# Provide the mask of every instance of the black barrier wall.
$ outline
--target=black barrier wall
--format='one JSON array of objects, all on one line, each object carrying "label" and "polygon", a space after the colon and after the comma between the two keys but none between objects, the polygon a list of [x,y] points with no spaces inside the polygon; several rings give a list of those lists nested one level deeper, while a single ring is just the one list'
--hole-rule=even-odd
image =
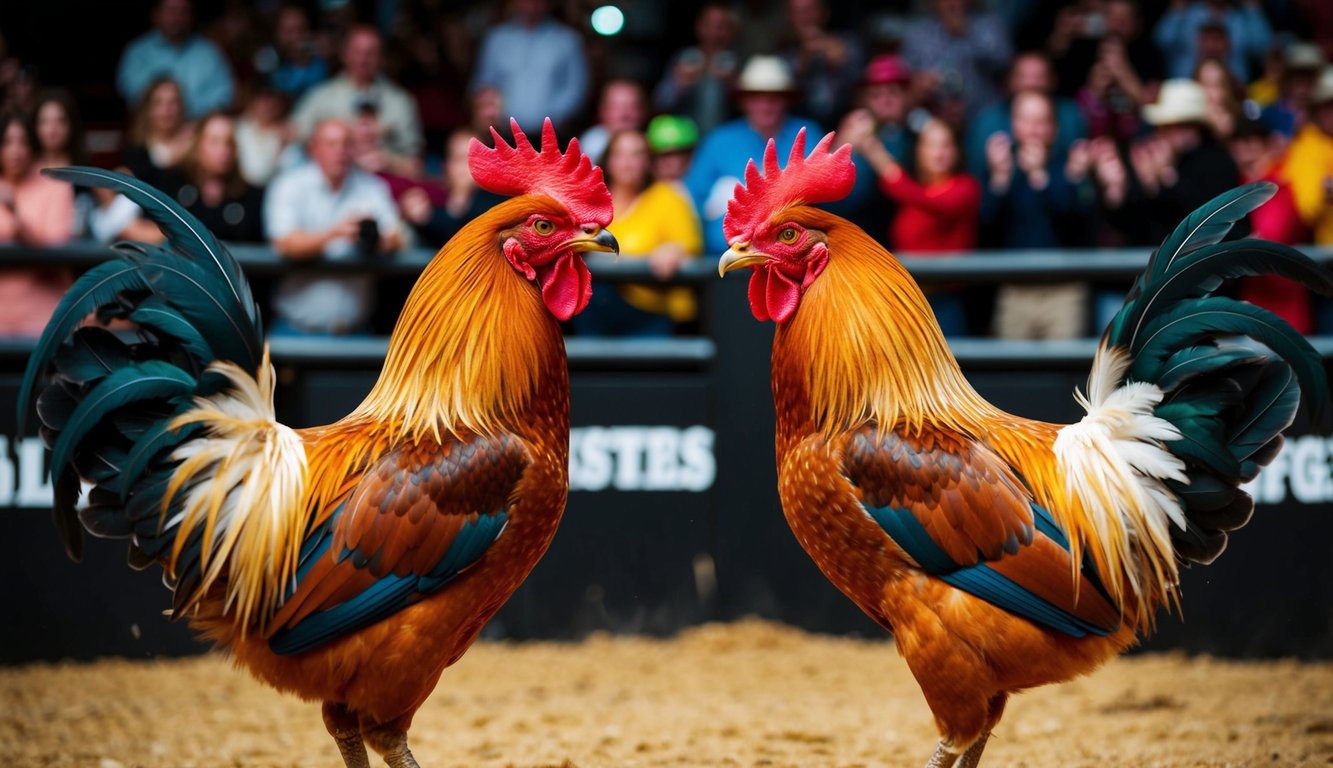
[{"label": "black barrier wall", "polygon": [[[548,554],[487,630],[489,637],[578,638],[593,630],[666,633],[697,622],[756,614],[824,632],[883,634],[826,581],[796,543],[782,516],[776,493],[769,366],[772,325],[756,323],[747,310],[744,279],[707,282],[707,338],[623,344],[570,339],[573,423],[570,496],[566,516]],[[138,657],[199,651],[185,626],[162,617],[170,602],[156,569],[134,573],[125,566],[123,542],[90,541],[83,564],[65,558],[50,520],[44,453],[37,438],[15,436],[12,406],[27,351],[22,346],[0,349],[0,532],[6,545],[0,564],[4,621],[0,634],[0,662],[120,655]],[[1183,572],[1184,618],[1163,615],[1149,647],[1237,655],[1333,657],[1333,441],[1301,427],[1253,489],[1261,506],[1216,564]],[[998,406],[1027,417],[1067,422],[1081,416],[1070,394],[1084,381],[1094,342],[1008,344],[986,340],[958,340],[954,347],[976,389]],[[274,345],[280,377],[279,418],[294,426],[331,422],[351,410],[376,377],[383,340],[361,343]]]}]

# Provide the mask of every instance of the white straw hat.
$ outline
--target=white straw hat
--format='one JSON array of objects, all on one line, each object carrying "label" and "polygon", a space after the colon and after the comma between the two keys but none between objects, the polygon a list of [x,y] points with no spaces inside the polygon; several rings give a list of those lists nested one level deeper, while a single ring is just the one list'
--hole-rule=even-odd
[{"label": "white straw hat", "polygon": [[765,55],[757,55],[750,58],[742,70],[737,82],[737,91],[744,93],[792,93],[795,89],[795,83],[789,68],[780,57]]},{"label": "white straw hat", "polygon": [[1193,79],[1179,78],[1165,80],[1160,87],[1157,102],[1143,106],[1143,114],[1146,121],[1153,125],[1164,125],[1207,121],[1207,109],[1206,96],[1202,85]]},{"label": "white straw hat", "polygon": [[1311,100],[1312,104],[1322,104],[1328,102],[1333,101],[1333,66],[1327,66],[1322,70],[1311,95]]}]

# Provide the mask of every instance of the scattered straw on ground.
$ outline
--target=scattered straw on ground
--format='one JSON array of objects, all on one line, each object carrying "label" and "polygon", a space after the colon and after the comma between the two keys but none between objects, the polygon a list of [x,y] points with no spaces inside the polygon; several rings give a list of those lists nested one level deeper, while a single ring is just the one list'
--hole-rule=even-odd
[{"label": "scattered straw on ground", "polygon": [[[937,739],[919,690],[889,640],[864,641],[811,635],[781,626],[751,621],[695,628],[670,641],[598,636],[581,643],[482,643],[444,675],[435,694],[418,714],[411,734],[414,751],[424,768],[570,768],[684,766],[858,767],[923,765]],[[1333,764],[1333,663],[1243,663],[1169,655],[1122,658],[1088,678],[1023,694],[1013,701],[982,762],[985,768],[1004,766],[1277,766]],[[219,657],[158,661],[109,661],[0,669],[0,764],[88,768],[290,768],[341,765],[335,747],[323,729],[318,707],[269,691]]]}]

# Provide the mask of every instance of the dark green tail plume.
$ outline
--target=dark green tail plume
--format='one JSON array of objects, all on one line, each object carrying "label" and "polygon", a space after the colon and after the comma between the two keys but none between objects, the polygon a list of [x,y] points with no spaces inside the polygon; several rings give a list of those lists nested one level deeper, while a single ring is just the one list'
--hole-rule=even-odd
[{"label": "dark green tail plume", "polygon": [[[29,359],[18,399],[18,422],[21,430],[35,404],[45,442],[51,447],[56,523],[71,558],[81,558],[83,528],[98,536],[131,538],[130,564],[143,567],[171,548],[175,532],[164,529],[160,504],[173,466],[171,451],[198,431],[194,426],[171,431],[169,422],[192,405],[194,396],[215,393],[226,381],[204,371],[213,360],[229,360],[254,373],[262,360],[263,340],[259,312],[239,264],[202,224],[165,194],[131,177],[91,167],[44,170],[45,175],[81,185],[114,189],[136,202],[167,236],[167,248],[130,242],[114,245],[117,257],[86,272],[63,297]],[[126,321],[134,330],[117,332],[83,324],[89,316]],[[86,508],[77,513],[81,479],[93,485]]]},{"label": "dark green tail plume", "polygon": [[[1281,432],[1293,422],[1302,391],[1317,424],[1329,399],[1329,386],[1321,358],[1304,337],[1273,312],[1213,293],[1228,279],[1273,273],[1302,283],[1321,294],[1333,295],[1333,273],[1289,246],[1252,239],[1223,241],[1233,225],[1272,197],[1277,186],[1263,181],[1236,188],[1210,201],[1186,218],[1154,253],[1103,336],[1103,346],[1127,349],[1132,361],[1125,380],[1155,383],[1166,394],[1154,414],[1176,425],[1183,437],[1166,447],[1185,463],[1190,484],[1170,483],[1185,509],[1187,529],[1171,528],[1177,555],[1186,560],[1209,563],[1224,550],[1228,532],[1246,524],[1253,510],[1253,500],[1237,486],[1252,480],[1282,447]],[[1259,343],[1262,350],[1239,342],[1243,337]]]}]

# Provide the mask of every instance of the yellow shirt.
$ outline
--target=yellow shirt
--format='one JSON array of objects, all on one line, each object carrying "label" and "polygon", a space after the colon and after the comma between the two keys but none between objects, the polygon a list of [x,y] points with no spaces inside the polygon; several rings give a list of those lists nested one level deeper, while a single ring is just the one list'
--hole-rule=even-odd
[{"label": "yellow shirt", "polygon": [[1277,82],[1266,77],[1256,80],[1246,88],[1246,96],[1260,107],[1266,107],[1276,102],[1280,95],[1280,88]]},{"label": "yellow shirt", "polygon": [[1333,176],[1333,138],[1321,131],[1314,124],[1307,124],[1297,134],[1289,145],[1282,173],[1285,180],[1289,182],[1297,208],[1302,218],[1312,228],[1315,244],[1333,244],[1333,203],[1329,202],[1326,181]]},{"label": "yellow shirt", "polygon": [[[626,210],[617,212],[610,228],[617,239],[622,257],[645,258],[663,244],[672,243],[679,244],[690,257],[698,256],[702,249],[701,229],[693,206],[683,190],[667,182],[654,182]],[[621,287],[621,296],[630,304],[646,312],[667,315],[675,322],[692,320],[697,315],[697,300],[693,289],[683,286],[666,288],[641,284],[627,284]]]}]

